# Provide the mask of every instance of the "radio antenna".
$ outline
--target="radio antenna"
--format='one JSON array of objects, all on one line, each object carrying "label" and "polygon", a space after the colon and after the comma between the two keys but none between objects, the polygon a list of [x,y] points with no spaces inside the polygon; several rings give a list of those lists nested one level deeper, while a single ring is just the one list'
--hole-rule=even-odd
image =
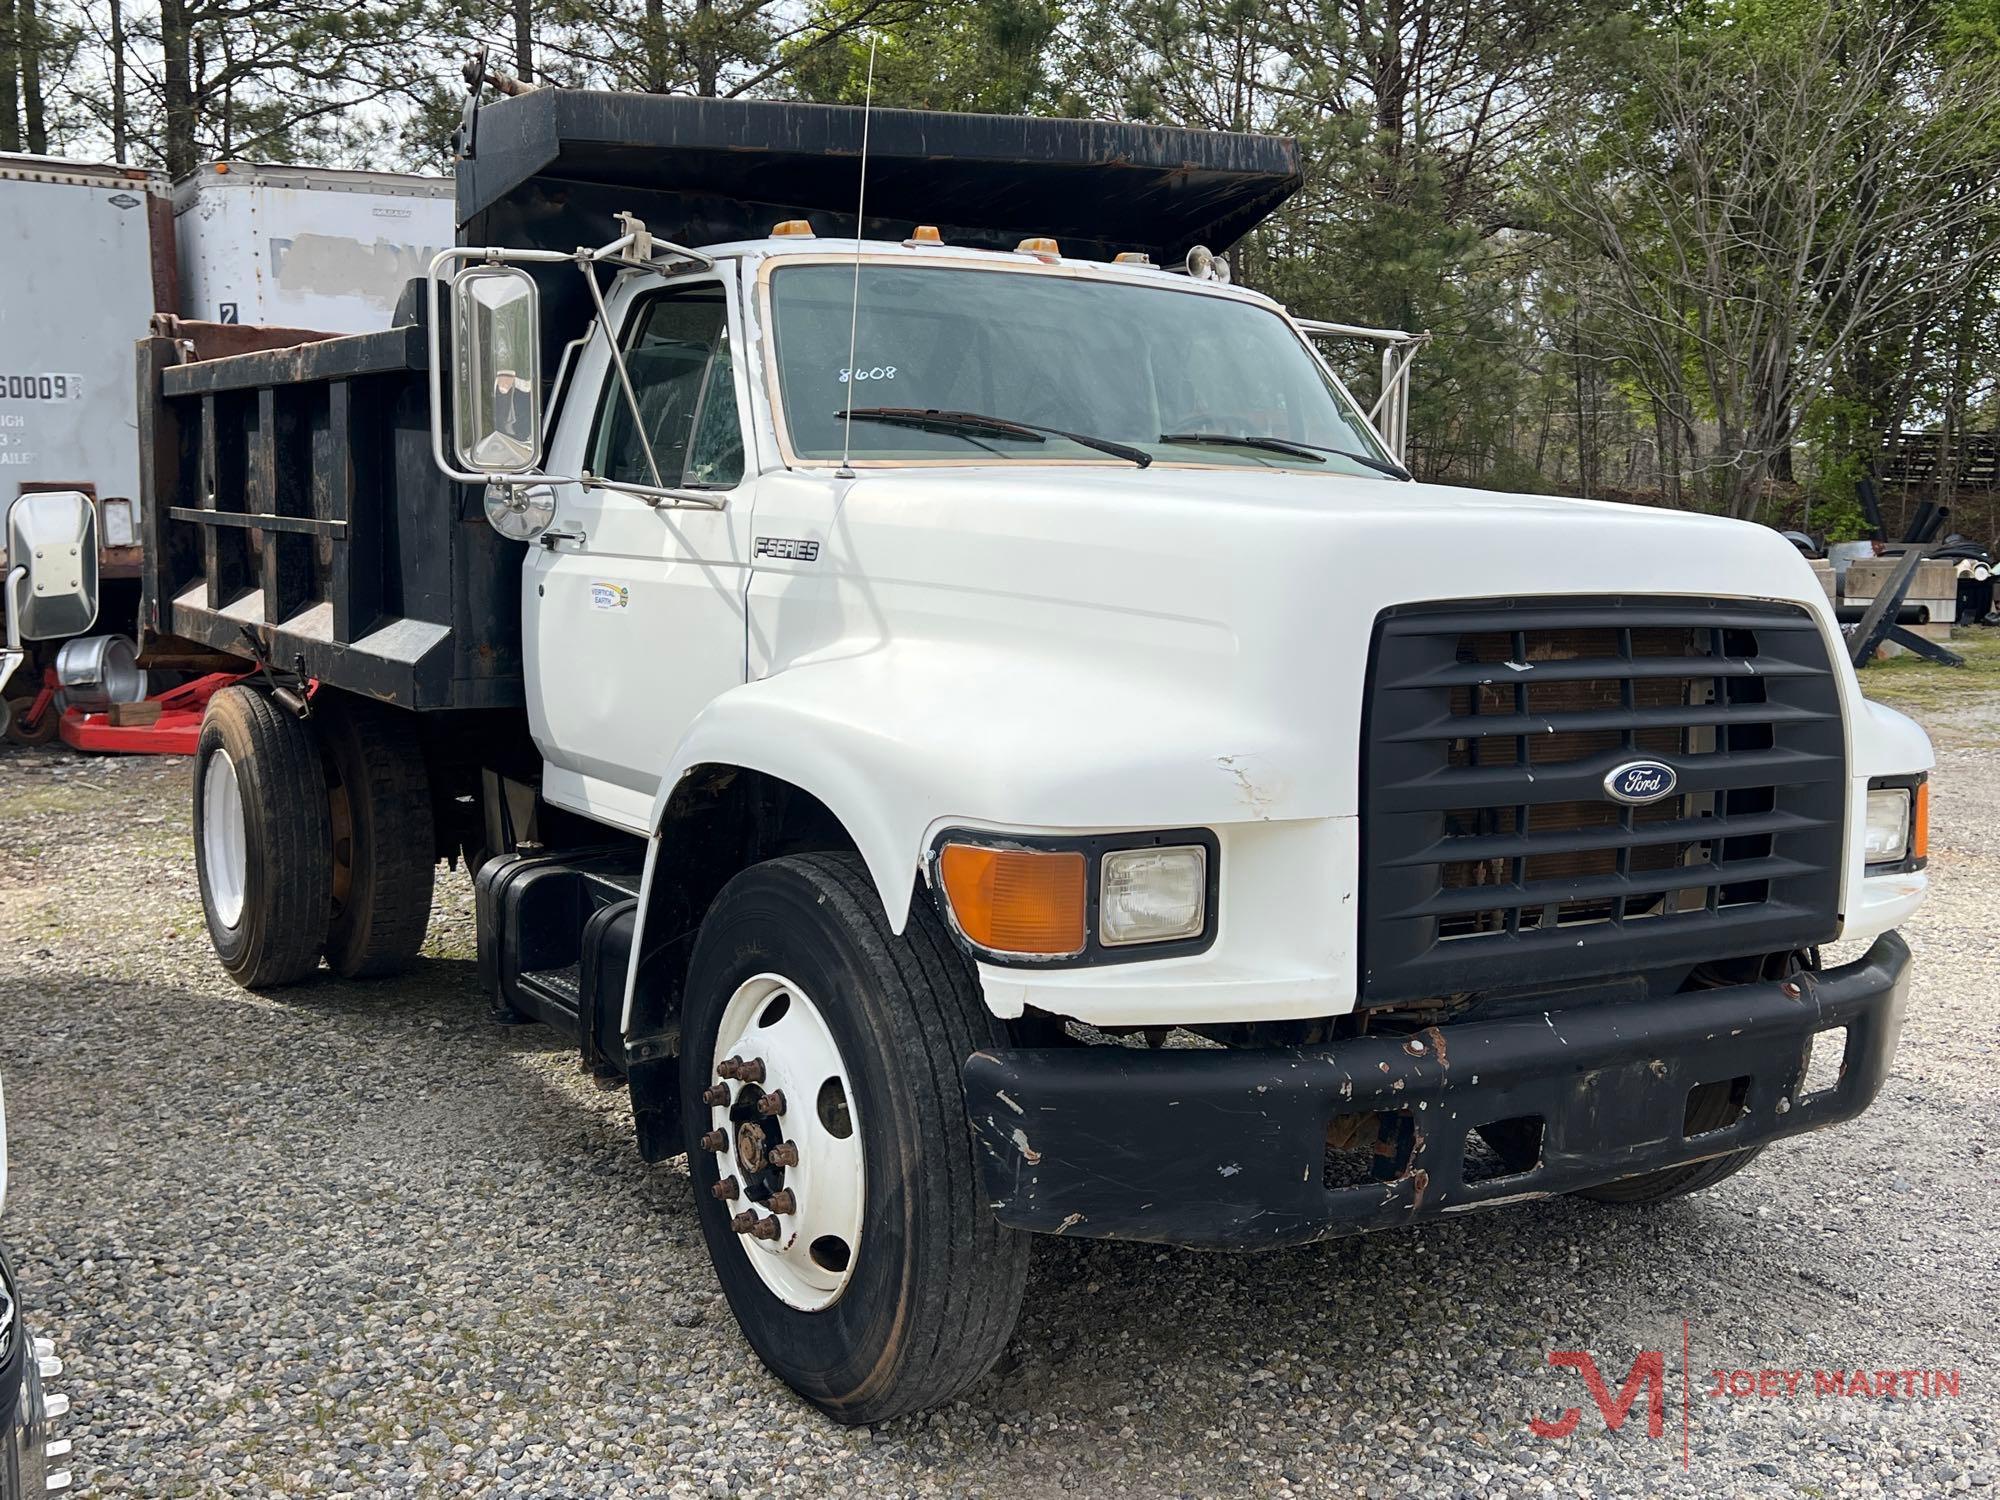
[{"label": "radio antenna", "polygon": [[869,60],[866,79],[860,164],[860,179],[855,227],[854,273],[851,306],[849,363],[846,372],[846,396],[843,438],[843,456],[835,477],[852,480],[856,475],[851,466],[851,428],[854,402],[855,368],[858,345],[858,307],[861,264],[870,125],[872,114],[872,84],[876,58],[876,38],[871,35]]}]

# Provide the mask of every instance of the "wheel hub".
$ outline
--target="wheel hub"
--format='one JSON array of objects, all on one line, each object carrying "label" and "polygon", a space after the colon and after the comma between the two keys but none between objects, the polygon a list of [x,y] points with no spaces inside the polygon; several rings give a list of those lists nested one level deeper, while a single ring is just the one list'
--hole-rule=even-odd
[{"label": "wheel hub", "polygon": [[762,974],[742,984],[725,1008],[711,1056],[712,1085],[701,1096],[710,1108],[710,1129],[699,1142],[714,1180],[712,1189],[752,1266],[769,1289],[789,1305],[808,1311],[832,1305],[848,1285],[860,1243],[864,1200],[863,1151],[847,1068],[823,1014],[800,986],[781,975]]},{"label": "wheel hub", "polygon": [[201,837],[204,870],[215,915],[225,928],[235,928],[242,918],[247,896],[247,838],[244,806],[236,768],[227,752],[218,748],[211,756],[204,770]]},{"label": "wheel hub", "polygon": [[765,1128],[757,1122],[745,1120],[738,1125],[736,1136],[737,1155],[743,1173],[746,1178],[759,1174],[764,1171],[766,1164],[765,1148],[766,1142]]}]

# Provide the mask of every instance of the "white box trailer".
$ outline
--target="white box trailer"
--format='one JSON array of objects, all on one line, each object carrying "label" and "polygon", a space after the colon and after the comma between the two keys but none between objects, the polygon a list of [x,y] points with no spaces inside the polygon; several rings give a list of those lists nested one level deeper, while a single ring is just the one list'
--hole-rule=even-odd
[{"label": "white box trailer", "polygon": [[176,184],[174,198],[183,317],[223,323],[270,324],[345,334],[386,329],[406,281],[423,273],[436,250],[454,244],[453,184],[447,179],[400,174],[219,162],[202,167]]},{"label": "white box trailer", "polygon": [[138,578],[136,507],[139,492],[136,393],[131,343],[146,334],[153,313],[174,309],[171,201],[164,177],[145,168],[0,154],[0,394],[0,511],[23,492],[79,488],[98,499],[106,578]]}]

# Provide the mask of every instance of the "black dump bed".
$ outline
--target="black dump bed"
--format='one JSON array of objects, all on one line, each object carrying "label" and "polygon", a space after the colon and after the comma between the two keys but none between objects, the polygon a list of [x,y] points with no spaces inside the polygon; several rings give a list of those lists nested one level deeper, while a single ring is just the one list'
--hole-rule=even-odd
[{"label": "black dump bed", "polygon": [[[468,154],[458,164],[458,215],[464,243],[522,245],[565,250],[606,242],[612,212],[635,211],[659,235],[695,246],[765,236],[780,219],[808,218],[820,235],[852,235],[860,183],[864,112],[857,107],[546,89],[489,104],[478,114]],[[868,122],[867,236],[901,239],[918,223],[936,225],[948,242],[1010,249],[1024,236],[1055,235],[1070,255],[1106,259],[1120,251],[1146,251],[1162,263],[1178,260],[1196,242],[1224,250],[1274,210],[1301,184],[1298,147],[1292,139],[1098,121],[876,109]]]},{"label": "black dump bed", "polygon": [[[146,636],[158,656],[224,651],[386,701],[422,710],[505,708],[522,703],[518,544],[503,541],[486,525],[477,489],[448,483],[431,464],[427,408],[427,347],[409,294],[396,329],[191,363],[172,338],[143,340],[139,358]],[[860,108],[544,89],[480,109],[458,167],[460,243],[566,250],[616,239],[615,212],[637,213],[658,237],[696,246],[765,236],[778,220],[807,218],[821,236],[853,234],[864,120]],[[876,110],[868,123],[867,236],[902,240],[917,223],[935,225],[948,243],[1009,249],[1025,236],[1056,236],[1066,254],[1097,259],[1136,249],[1171,264],[1196,242],[1221,251],[1274,210],[1300,183],[1298,148],[1292,140],[1103,122]],[[575,269],[540,266],[545,360],[583,329],[590,299]]]}]

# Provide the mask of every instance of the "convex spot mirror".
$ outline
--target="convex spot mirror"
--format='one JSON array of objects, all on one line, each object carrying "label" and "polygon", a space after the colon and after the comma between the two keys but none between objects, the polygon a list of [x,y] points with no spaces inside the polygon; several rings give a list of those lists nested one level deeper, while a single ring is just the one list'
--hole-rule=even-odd
[{"label": "convex spot mirror", "polygon": [[451,282],[451,331],[453,354],[455,445],[459,463],[466,469],[488,473],[519,473],[536,469],[542,460],[538,288],[530,275],[517,267],[480,264],[459,273]]},{"label": "convex spot mirror", "polygon": [[6,610],[10,635],[22,640],[42,640],[86,634],[96,621],[99,606],[98,529],[97,513],[89,496],[77,491],[29,493],[15,499],[7,513]]}]

